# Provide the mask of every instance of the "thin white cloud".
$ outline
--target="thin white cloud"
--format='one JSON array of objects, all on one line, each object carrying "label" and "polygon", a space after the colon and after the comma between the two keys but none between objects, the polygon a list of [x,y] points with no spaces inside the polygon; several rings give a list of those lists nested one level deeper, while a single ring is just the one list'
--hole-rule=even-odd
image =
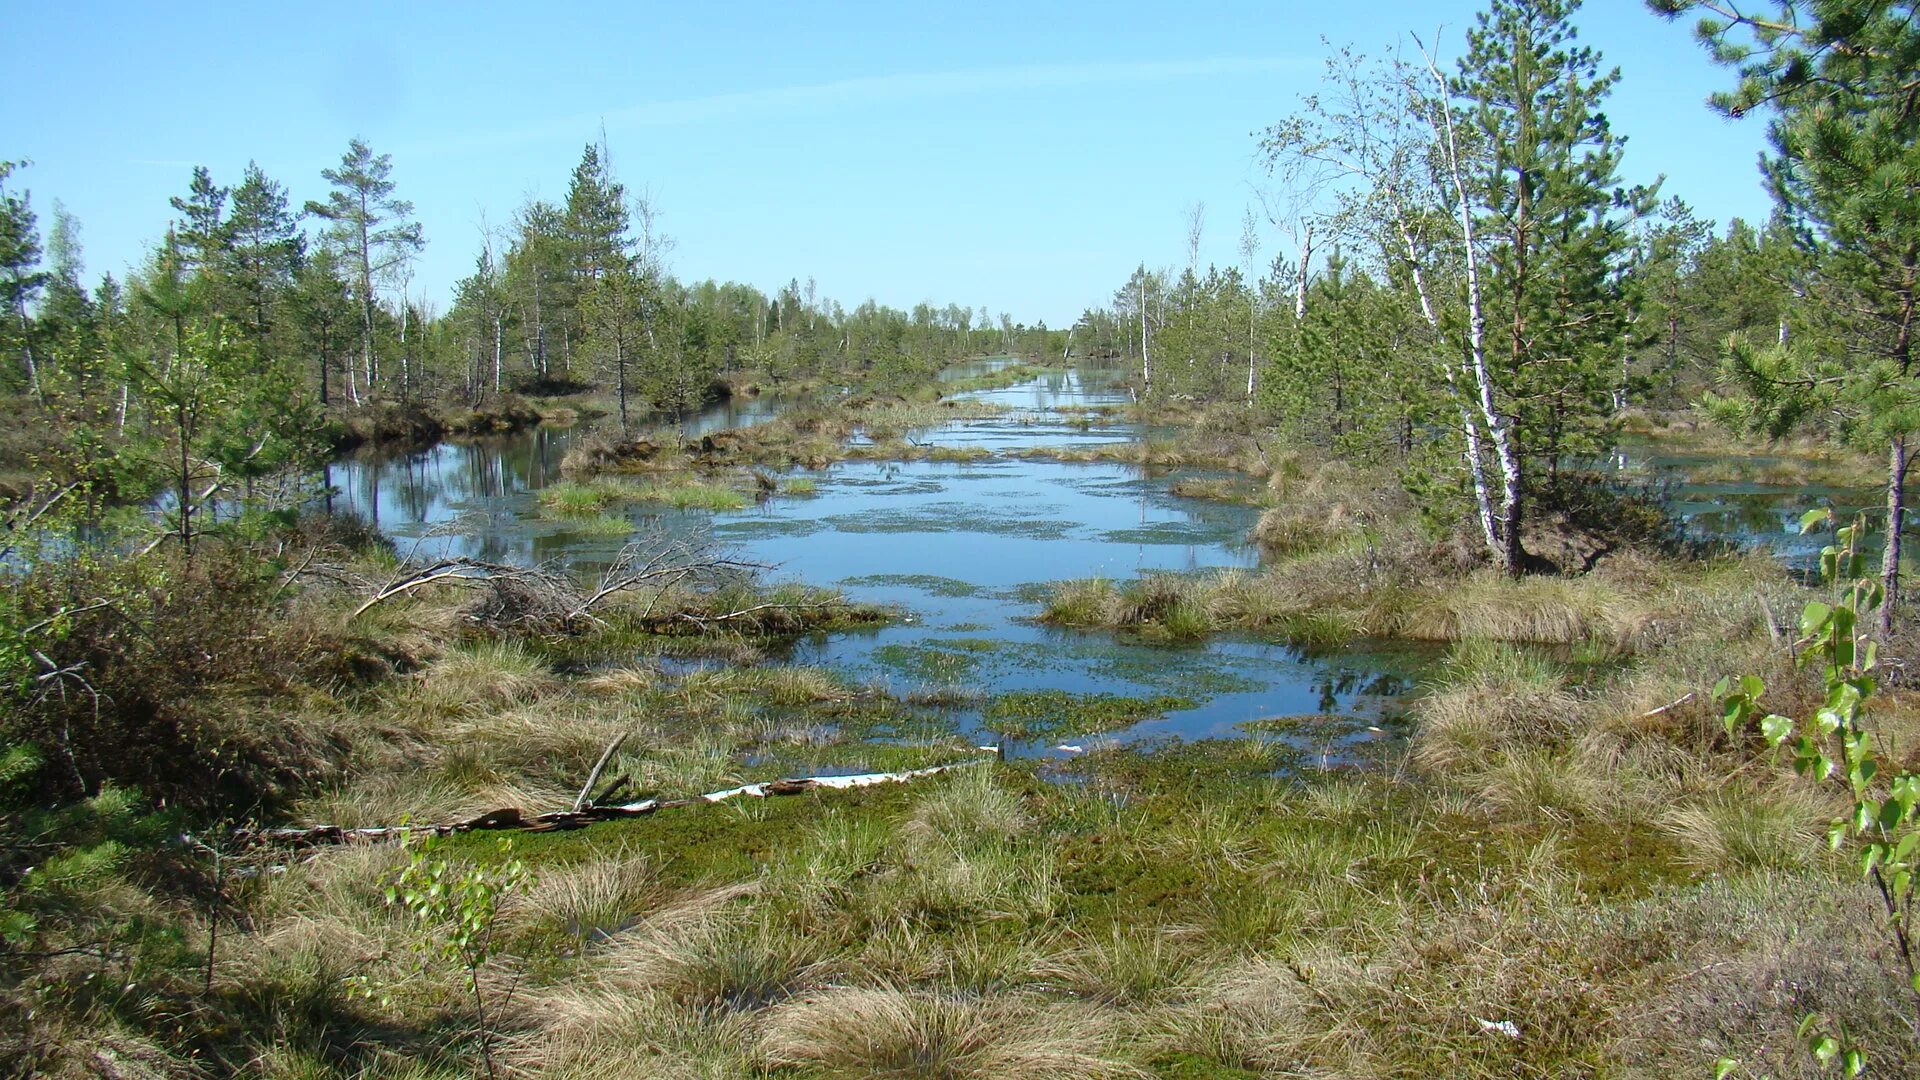
[{"label": "thin white cloud", "polygon": [[592,131],[601,123],[612,130],[705,123],[744,115],[801,114],[909,100],[949,98],[1015,91],[1142,83],[1204,77],[1223,77],[1313,67],[1313,61],[1297,58],[1263,57],[1221,57],[1191,60],[1032,65],[858,77],[814,84],[770,88],[637,104],[575,117],[572,121],[434,140],[418,149],[430,152],[481,148],[540,140],[560,131]]},{"label": "thin white cloud", "polygon": [[605,116],[609,126],[664,126],[708,121],[742,114],[772,111],[790,113],[913,99],[955,97],[1020,90],[1079,87],[1270,71],[1293,65],[1292,61],[1262,58],[1217,58],[1208,60],[1048,65],[860,77],[817,84],[776,88],[644,104],[610,112]]}]

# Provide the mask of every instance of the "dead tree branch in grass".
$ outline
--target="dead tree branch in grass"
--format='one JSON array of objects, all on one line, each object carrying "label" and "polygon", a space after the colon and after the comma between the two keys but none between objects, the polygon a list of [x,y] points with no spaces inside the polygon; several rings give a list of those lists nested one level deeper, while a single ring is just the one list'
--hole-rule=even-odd
[{"label": "dead tree branch in grass", "polygon": [[617,596],[652,591],[643,617],[649,616],[662,597],[680,584],[715,585],[769,568],[765,565],[737,559],[696,542],[656,534],[625,544],[599,576],[584,584],[554,561],[536,566],[520,566],[452,555],[425,562],[408,557],[348,617],[354,619],[383,602],[430,585],[446,584],[485,589],[486,597],[467,615],[471,620],[488,626],[551,632],[571,632],[601,621],[594,612]]}]

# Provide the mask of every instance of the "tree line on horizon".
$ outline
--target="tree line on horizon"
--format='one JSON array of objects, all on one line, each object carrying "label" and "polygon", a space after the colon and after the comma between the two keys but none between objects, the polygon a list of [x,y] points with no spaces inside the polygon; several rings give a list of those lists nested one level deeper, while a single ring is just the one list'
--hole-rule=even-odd
[{"label": "tree line on horizon", "polygon": [[614,392],[623,425],[648,415],[673,416],[706,403],[721,373],[751,369],[775,380],[832,376],[884,382],[922,375],[959,355],[1015,348],[1034,331],[980,307],[923,303],[906,312],[869,300],[849,310],[796,278],[772,294],[739,282],[681,282],[670,272],[652,208],[617,179],[603,146],[587,145],[560,201],[528,199],[507,227],[484,234],[470,274],[457,282],[445,313],[413,283],[412,265],[427,240],[395,181],[391,157],[354,138],[336,167],[322,170],[326,196],[300,203],[254,163],[230,186],[197,166],[183,195],[172,197],[166,236],[122,282],[110,274],[87,286],[77,222],[57,204],[44,239],[16,162],[0,163],[0,347],[11,360],[0,371],[0,390],[29,399],[49,416],[123,431],[156,401],[143,393],[143,375],[170,372],[182,356],[216,360],[231,369],[232,394],[323,410],[382,402],[457,401],[470,406],[505,392],[556,393],[599,384]]}]

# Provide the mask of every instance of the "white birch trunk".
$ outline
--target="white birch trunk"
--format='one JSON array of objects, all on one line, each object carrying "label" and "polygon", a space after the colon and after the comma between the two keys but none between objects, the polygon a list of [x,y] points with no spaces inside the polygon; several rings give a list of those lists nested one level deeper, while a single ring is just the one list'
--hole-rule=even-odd
[{"label": "white birch trunk", "polygon": [[1486,316],[1481,294],[1471,208],[1461,171],[1457,140],[1444,79],[1429,55],[1427,65],[1442,93],[1438,104],[1443,119],[1446,168],[1456,193],[1461,227],[1469,316],[1469,349],[1478,405],[1502,475],[1499,542],[1492,552],[1509,573],[1518,572],[1519,539],[1517,532],[1519,515],[1520,469],[1505,417],[1497,407],[1485,354]]},{"label": "white birch trunk", "polygon": [[[1439,364],[1457,408],[1465,447],[1463,455],[1474,491],[1476,511],[1488,549],[1498,558],[1502,552],[1486,475],[1479,424],[1459,386],[1455,365],[1449,360],[1442,359]],[[1417,248],[1403,220],[1398,226],[1412,270],[1412,276],[1423,317],[1438,337],[1440,324],[1429,294]]]}]

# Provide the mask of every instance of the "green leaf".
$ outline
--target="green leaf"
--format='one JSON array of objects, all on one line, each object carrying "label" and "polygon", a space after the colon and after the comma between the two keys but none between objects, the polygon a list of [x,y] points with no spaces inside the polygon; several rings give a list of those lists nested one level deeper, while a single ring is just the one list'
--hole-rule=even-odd
[{"label": "green leaf", "polygon": [[1819,1035],[1809,1039],[1809,1050],[1818,1062],[1823,1066],[1831,1063],[1840,1054],[1840,1043],[1832,1037],[1827,1035]]},{"label": "green leaf", "polygon": [[1778,714],[1768,714],[1760,723],[1762,734],[1770,745],[1778,745],[1793,734],[1794,722],[1791,718]]},{"label": "green leaf", "polygon": [[1814,530],[1828,521],[1830,517],[1830,511],[1824,508],[1815,508],[1802,513],[1800,520],[1800,530],[1803,535]]},{"label": "green leaf", "polygon": [[1799,623],[1800,632],[1803,637],[1813,637],[1823,629],[1832,616],[1833,610],[1830,605],[1814,600],[1804,606]]}]

